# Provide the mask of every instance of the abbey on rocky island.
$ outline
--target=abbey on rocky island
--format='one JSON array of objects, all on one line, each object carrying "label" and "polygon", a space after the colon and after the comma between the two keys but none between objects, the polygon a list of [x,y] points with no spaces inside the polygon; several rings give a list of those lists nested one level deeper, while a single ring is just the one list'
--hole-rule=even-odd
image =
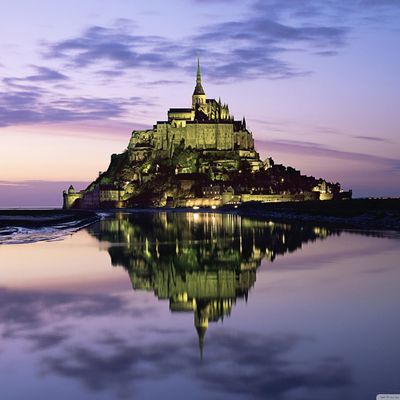
[{"label": "abbey on rocky island", "polygon": [[228,204],[238,204],[249,201],[269,202],[280,201],[325,200],[347,196],[352,194],[342,192],[338,183],[329,183],[324,180],[302,175],[295,169],[281,165],[275,165],[271,157],[262,162],[255,149],[252,133],[247,129],[245,118],[236,121],[230,113],[228,105],[214,99],[207,99],[201,80],[200,64],[198,59],[196,84],[192,97],[192,104],[190,108],[170,108],[167,121],[159,121],[149,130],[133,131],[127,149],[121,154],[112,154],[110,167],[84,190],[78,192],[71,186],[63,195],[64,208],[126,208],[138,206],[173,207],[217,207]]}]

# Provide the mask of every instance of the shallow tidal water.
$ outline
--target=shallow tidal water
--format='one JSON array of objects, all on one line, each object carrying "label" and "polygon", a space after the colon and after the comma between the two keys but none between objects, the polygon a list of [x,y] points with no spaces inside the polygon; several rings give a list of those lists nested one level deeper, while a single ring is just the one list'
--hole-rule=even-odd
[{"label": "shallow tidal water", "polygon": [[149,399],[246,399],[251,398],[292,400],[375,399],[378,393],[400,393],[400,290],[400,240],[398,235],[387,232],[348,232],[319,226],[276,223],[272,221],[260,221],[227,214],[140,212],[110,216],[71,235],[32,243],[0,245],[0,399]]}]

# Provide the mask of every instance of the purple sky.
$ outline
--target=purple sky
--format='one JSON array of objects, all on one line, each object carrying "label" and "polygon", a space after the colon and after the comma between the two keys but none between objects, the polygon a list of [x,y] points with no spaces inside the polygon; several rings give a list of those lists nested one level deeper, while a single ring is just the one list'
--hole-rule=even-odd
[{"label": "purple sky", "polygon": [[225,0],[181,0],[136,2],[96,0],[59,2],[47,0],[19,0],[3,6],[0,17],[1,57],[0,64],[0,207],[61,205],[61,189],[70,181],[82,187],[107,167],[111,154],[126,149],[132,129],[149,127],[157,120],[165,119],[168,108],[189,106],[195,81],[196,55],[201,58],[204,88],[208,97],[222,97],[238,120],[244,115],[255,138],[262,157],[272,156],[276,162],[296,167],[304,173],[341,182],[344,188],[353,188],[355,196],[400,196],[400,114],[398,110],[400,99],[399,73],[400,69],[400,1],[396,0],[258,0],[231,1]]}]

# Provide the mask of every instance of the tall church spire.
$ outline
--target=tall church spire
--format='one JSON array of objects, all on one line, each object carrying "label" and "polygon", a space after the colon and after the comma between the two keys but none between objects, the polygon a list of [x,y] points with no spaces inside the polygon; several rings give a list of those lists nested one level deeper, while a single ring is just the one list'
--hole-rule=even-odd
[{"label": "tall church spire", "polygon": [[200,65],[199,58],[198,56],[197,70],[197,74],[196,83],[197,85],[201,85],[201,78]]},{"label": "tall church spire", "polygon": [[205,95],[204,89],[203,89],[201,81],[200,63],[198,57],[197,69],[196,84],[193,95]]},{"label": "tall church spire", "polygon": [[203,360],[204,346],[204,340],[207,328],[205,327],[196,327],[197,333],[198,333],[199,345],[200,355],[200,359]]},{"label": "tall church spire", "polygon": [[194,314],[194,322],[198,335],[199,340],[200,356],[201,360],[203,359],[204,341],[205,336],[208,326],[210,307],[209,301],[201,300],[196,300],[196,308]]}]

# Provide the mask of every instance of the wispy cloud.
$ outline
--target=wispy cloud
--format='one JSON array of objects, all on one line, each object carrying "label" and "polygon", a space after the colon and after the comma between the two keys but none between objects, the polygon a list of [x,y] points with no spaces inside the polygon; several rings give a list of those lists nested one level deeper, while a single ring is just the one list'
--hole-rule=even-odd
[{"label": "wispy cloud", "polygon": [[289,153],[332,158],[338,160],[347,160],[367,162],[371,163],[378,164],[382,167],[386,167],[390,170],[398,170],[400,165],[400,159],[388,158],[369,154],[345,151],[335,149],[316,143],[303,141],[285,140],[272,140],[268,141],[264,140],[257,140],[257,143],[264,147]]},{"label": "wispy cloud", "polygon": [[355,137],[353,138],[364,140],[378,142],[393,143],[389,139],[377,136],[369,136],[357,135],[352,137]]},{"label": "wispy cloud", "polygon": [[45,82],[54,82],[65,81],[69,79],[67,76],[55,70],[46,67],[36,66],[31,66],[35,69],[36,73],[34,74],[23,77],[7,77],[2,80],[6,85],[16,87],[24,87],[23,85],[32,83]]},{"label": "wispy cloud", "polygon": [[166,70],[179,67],[173,56],[184,48],[180,45],[160,36],[144,35],[133,33],[129,27],[127,28],[125,23],[118,21],[115,26],[111,27],[93,26],[88,28],[79,36],[69,39],[49,44],[45,56],[49,58],[57,58],[67,60],[68,64],[77,67],[83,67],[96,64],[102,61],[112,61],[119,68],[151,68],[155,70]]},{"label": "wispy cloud", "polygon": [[[205,62],[212,59],[212,73],[208,78],[217,81],[224,81],[263,78],[275,79],[303,76],[314,72],[286,60],[285,55],[293,51],[313,54],[321,57],[336,56],[346,44],[354,23],[351,19],[358,16],[379,18],[389,8],[400,9],[397,2],[393,1],[351,0],[346,2],[329,0],[325,2],[314,0],[258,0],[249,3],[248,10],[242,17],[215,23],[204,24],[200,29],[185,38],[173,39],[161,36],[140,34],[136,27],[123,20],[116,21],[113,26],[91,26],[84,30],[80,35],[56,42],[46,44],[44,52],[46,58],[63,60],[67,66],[80,67],[98,66],[104,63],[110,63],[115,67],[111,69],[100,68],[103,73],[112,75],[112,70],[123,71],[135,69],[149,69],[155,71],[181,70],[192,73],[192,67],[188,65],[197,54],[206,55]],[[210,1],[193,1],[198,8]]]},{"label": "wispy cloud", "polygon": [[[348,27],[329,25],[321,21],[310,24],[298,24],[279,21],[272,13],[255,3],[250,14],[240,19],[205,25],[199,31],[184,39],[175,40],[164,37],[139,34],[136,28],[117,21],[112,27],[92,26],[83,31],[81,35],[57,42],[48,43],[44,53],[47,58],[63,60],[67,66],[80,67],[96,66],[102,63],[113,63],[115,70],[146,69],[157,71],[180,70],[189,71],[188,62],[193,60],[196,54],[207,54],[207,59],[213,59],[212,79],[217,80],[250,79],[263,77],[274,78],[286,78],[308,74],[312,71],[304,70],[283,60],[282,55],[293,50],[306,52],[311,49],[318,54],[319,50],[324,56],[335,54],[338,48],[345,44]],[[100,69],[107,74],[112,70]]]},{"label": "wispy cloud", "polygon": [[31,75],[22,79],[24,80],[37,82],[46,81],[53,81],[68,80],[67,76],[53,69],[52,69],[45,67],[38,66],[34,66],[34,69],[35,67],[37,73],[33,75]]},{"label": "wispy cloud", "polygon": [[[223,331],[209,335],[204,361],[200,365],[198,360],[190,350],[194,344],[189,341],[178,344],[167,332],[163,344],[150,342],[141,344],[114,335],[100,338],[98,346],[64,346],[64,354],[45,356],[42,361],[46,372],[78,381],[91,391],[96,392],[111,390],[121,397],[128,397],[138,383],[149,377],[155,381],[173,377],[176,371],[181,371],[186,379],[190,379],[204,387],[213,394],[235,395],[240,394],[256,399],[273,398],[283,398],[288,392],[299,390],[312,396],[315,391],[324,392],[343,389],[352,385],[352,371],[342,358],[324,356],[298,363],[292,355],[302,346],[309,344],[313,345],[316,340],[295,334],[272,335],[268,336],[238,332]],[[247,366],[246,373],[243,373],[243,365]]]},{"label": "wispy cloud", "polygon": [[158,87],[168,85],[175,85],[182,84],[185,82],[182,80],[174,80],[160,79],[162,80],[147,81],[139,83],[139,86],[150,87]]},{"label": "wispy cloud", "polygon": [[16,182],[4,181],[0,181],[0,186],[9,186],[16,187],[27,186],[28,184],[29,183],[23,182]]},{"label": "wispy cloud", "polygon": [[42,324],[45,317],[43,311],[45,309],[53,311],[63,309],[73,315],[74,314],[79,316],[88,313],[88,315],[94,315],[102,313],[117,312],[124,309],[124,305],[121,299],[116,296],[108,295],[87,295],[64,293],[39,293],[34,291],[20,290],[12,290],[4,288],[0,288],[0,313],[1,319],[5,326],[2,336],[9,337],[17,335],[23,331],[30,331],[34,329],[38,329]]},{"label": "wispy cloud", "polygon": [[124,116],[130,108],[144,105],[148,106],[153,103],[136,96],[128,98],[119,98],[113,97],[107,98],[85,97],[68,97],[52,93],[37,86],[35,90],[22,88],[15,89],[11,88],[6,92],[0,92],[0,127],[24,124],[42,124],[93,120],[94,121],[120,117]]}]

